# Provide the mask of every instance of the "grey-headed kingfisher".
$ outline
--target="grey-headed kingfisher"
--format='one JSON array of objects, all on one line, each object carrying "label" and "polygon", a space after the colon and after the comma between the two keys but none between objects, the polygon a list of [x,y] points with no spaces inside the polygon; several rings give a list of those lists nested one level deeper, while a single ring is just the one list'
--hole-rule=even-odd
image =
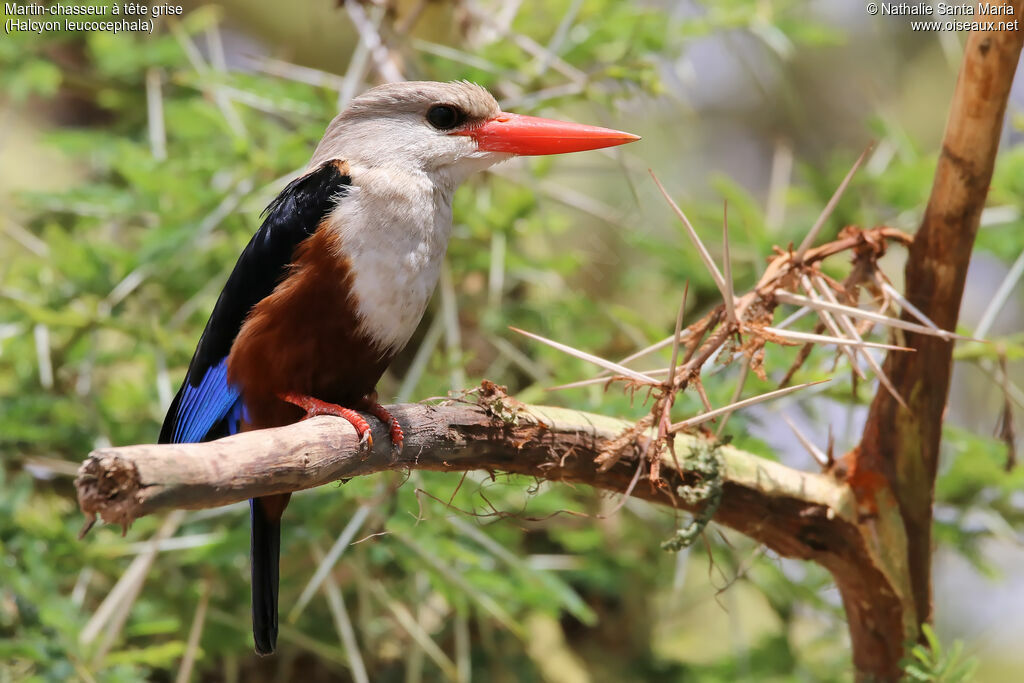
[{"label": "grey-headed kingfisher", "polygon": [[[332,414],[348,420],[363,439],[369,436],[369,425],[355,409],[365,410],[388,424],[393,445],[401,449],[403,433],[397,422],[377,401],[375,385],[391,361],[413,335],[435,287],[452,227],[452,200],[455,190],[470,174],[517,155],[542,155],[602,148],[637,140],[637,136],[609,129],[505,113],[485,89],[470,83],[405,82],[379,86],[354,99],[330,124],[303,174],[286,186],[265,210],[263,223],[242,252],[221,293],[192,358],[185,379],[167,413],[160,435],[161,444],[207,441],[241,431],[288,425],[313,415]],[[280,522],[289,493],[250,500],[252,616],[255,650],[261,654],[273,653],[277,641]]]}]

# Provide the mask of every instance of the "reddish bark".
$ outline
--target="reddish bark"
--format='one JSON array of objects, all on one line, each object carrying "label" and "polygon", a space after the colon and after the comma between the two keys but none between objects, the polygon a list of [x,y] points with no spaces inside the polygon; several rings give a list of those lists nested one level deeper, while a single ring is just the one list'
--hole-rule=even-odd
[{"label": "reddish bark", "polygon": [[[957,322],[970,256],[994,168],[1009,93],[1020,56],[1024,31],[973,32],[969,37],[948,120],[931,195],[921,226],[911,247],[905,271],[907,299],[944,329],[953,329]],[[855,462],[857,473],[883,475],[896,499],[906,532],[908,571],[918,625],[931,619],[931,533],[933,500],[942,425],[952,371],[952,343],[936,338],[908,333],[906,342],[916,353],[890,353],[883,368],[909,406],[903,409],[887,391],[881,389],[875,396]],[[859,670],[884,678],[896,678],[900,671],[890,652],[874,651],[870,644],[857,642],[856,613],[849,614]],[[857,601],[857,589],[837,578],[846,603]],[[1024,2],[1016,0],[1012,3],[1014,17],[1021,17]],[[869,648],[866,654],[857,653],[861,647]]]}]

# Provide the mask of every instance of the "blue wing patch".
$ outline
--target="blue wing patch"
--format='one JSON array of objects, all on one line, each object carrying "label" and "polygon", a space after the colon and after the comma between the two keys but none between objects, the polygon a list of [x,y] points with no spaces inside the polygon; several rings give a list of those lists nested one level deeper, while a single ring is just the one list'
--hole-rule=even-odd
[{"label": "blue wing patch", "polygon": [[199,384],[195,386],[185,383],[177,412],[172,439],[173,443],[190,443],[202,441],[209,431],[223,419],[229,417],[228,421],[230,433],[235,433],[243,412],[239,390],[227,381],[227,357],[208,369]]},{"label": "blue wing patch", "polygon": [[315,232],[323,219],[349,191],[351,184],[347,163],[334,158],[291,182],[268,207],[262,224],[240,256],[220,295],[190,363],[186,379],[169,407],[160,431],[159,443],[195,442],[215,439],[237,432],[240,420],[246,418],[238,390],[227,383],[225,363],[234,341],[251,309],[271,292],[287,274],[296,246]]}]

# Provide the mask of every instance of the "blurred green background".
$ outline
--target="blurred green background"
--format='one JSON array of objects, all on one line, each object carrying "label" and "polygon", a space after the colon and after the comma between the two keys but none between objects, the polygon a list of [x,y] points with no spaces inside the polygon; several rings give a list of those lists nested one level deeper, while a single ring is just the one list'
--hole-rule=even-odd
[{"label": "blurred green background", "polygon": [[[154,34],[12,32],[0,41],[0,681],[169,681],[185,673],[207,681],[361,680],[614,681],[849,680],[849,644],[837,593],[821,568],[776,557],[738,534],[713,526],[697,546],[674,555],[658,548],[685,519],[639,500],[619,501],[596,491],[508,476],[392,473],[297,494],[286,515],[281,575],[282,630],[279,656],[261,661],[250,652],[246,505],[142,519],[128,531],[98,527],[82,542],[72,480],[77,465],[94,446],[152,442],[220,288],[268,202],[305,163],[328,122],[349,97],[386,78],[474,80],[491,89],[506,109],[616,127],[645,136],[639,144],[598,153],[513,161],[469,182],[458,194],[447,272],[420,330],[379,386],[382,400],[420,400],[494,380],[522,399],[635,418],[647,411],[640,401],[601,386],[549,393],[545,388],[594,375],[592,367],[509,332],[512,324],[613,359],[670,334],[685,281],[694,320],[718,300],[715,288],[646,172],[654,169],[720,259],[722,206],[727,199],[736,288],[750,288],[774,245],[799,241],[869,140],[878,145],[826,227],[830,235],[847,224],[915,229],[927,198],[964,35],[912,32],[904,19],[867,17],[859,3],[740,0],[672,3],[606,0],[424,0],[280,3],[236,0],[215,5],[187,2],[182,17],[157,19]],[[962,312],[962,331],[999,341],[962,348],[953,389],[937,496],[936,629],[945,656],[960,646],[977,680],[1011,681],[1024,670],[1024,474],[1005,470],[1009,449],[997,428],[1007,406],[1020,413],[1024,317],[1019,287],[998,310],[989,305],[1024,247],[1024,86],[1016,87]],[[823,446],[833,433],[839,453],[855,444],[874,383],[852,389],[843,363],[827,389],[733,416],[726,430],[742,448],[804,468],[814,465],[777,417],[784,412]],[[739,378],[735,367],[705,380],[713,404],[727,403]],[[833,375],[831,357],[816,351],[801,381]],[[1006,400],[993,370],[1003,359],[1018,394]],[[775,349],[766,364],[776,382],[794,354]],[[886,257],[890,277],[900,283],[903,254]],[[318,567],[331,570],[314,592],[307,588]],[[689,396],[674,409],[684,417],[700,405]],[[746,394],[774,386],[750,378]]]}]

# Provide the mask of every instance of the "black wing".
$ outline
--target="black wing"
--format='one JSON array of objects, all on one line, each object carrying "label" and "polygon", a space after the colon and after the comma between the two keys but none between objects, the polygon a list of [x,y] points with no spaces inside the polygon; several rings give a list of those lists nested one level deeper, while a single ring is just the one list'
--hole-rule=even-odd
[{"label": "black wing", "polygon": [[348,194],[351,184],[347,163],[333,159],[290,183],[264,211],[265,220],[241,254],[220,295],[191,361],[185,380],[167,412],[160,434],[159,443],[187,443],[219,438],[233,431],[230,424],[240,409],[237,391],[226,381],[226,361],[232,345],[250,310],[261,300],[270,294],[285,274],[297,245],[313,234],[323,219],[334,207],[338,199]]}]

